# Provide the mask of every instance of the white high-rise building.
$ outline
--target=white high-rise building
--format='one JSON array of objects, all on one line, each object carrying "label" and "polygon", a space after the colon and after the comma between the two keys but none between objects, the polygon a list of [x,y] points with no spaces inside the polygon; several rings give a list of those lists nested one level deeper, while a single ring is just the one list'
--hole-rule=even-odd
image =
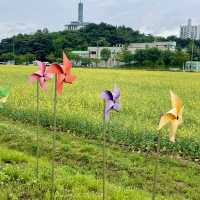
[{"label": "white high-rise building", "polygon": [[65,29],[71,31],[76,31],[82,28],[83,28],[89,24],[88,22],[84,22],[83,16],[84,14],[84,5],[82,0],[80,0],[79,4],[78,5],[78,21],[73,21],[69,24],[65,25]]},{"label": "white high-rise building", "polygon": [[183,39],[191,39],[200,40],[200,25],[192,25],[192,20],[190,19],[188,19],[188,24],[186,25],[181,26],[180,29],[180,38]]}]

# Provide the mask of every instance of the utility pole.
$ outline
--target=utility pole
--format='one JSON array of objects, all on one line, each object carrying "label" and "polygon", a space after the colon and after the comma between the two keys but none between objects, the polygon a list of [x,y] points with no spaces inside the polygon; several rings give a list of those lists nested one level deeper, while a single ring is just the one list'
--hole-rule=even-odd
[{"label": "utility pole", "polygon": [[15,65],[15,36],[13,36],[12,45],[12,47],[13,59]]},{"label": "utility pole", "polygon": [[194,53],[194,45],[195,41],[193,36],[192,45],[192,49],[191,56],[190,67],[190,71],[192,71],[192,64]]}]

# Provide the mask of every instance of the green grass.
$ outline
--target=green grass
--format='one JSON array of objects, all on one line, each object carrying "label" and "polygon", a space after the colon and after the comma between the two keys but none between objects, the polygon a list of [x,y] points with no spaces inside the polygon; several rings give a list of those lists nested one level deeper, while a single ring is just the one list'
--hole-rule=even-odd
[{"label": "green grass", "polygon": [[[0,117],[0,187],[1,193],[0,199],[6,199],[9,195],[11,200],[19,198],[24,199],[49,199],[51,163],[51,156],[52,132],[46,129],[41,127],[39,135],[40,137],[40,167],[39,184],[37,184],[35,173],[36,162],[35,157],[35,152],[36,128],[37,127]],[[66,132],[58,132],[56,136],[56,194],[58,199],[101,199],[102,185],[102,152],[101,141],[97,140],[90,140],[75,136],[70,131]],[[131,199],[151,199],[152,184],[154,165],[154,156],[149,154],[141,154],[137,152],[128,152],[115,145],[108,145],[107,148],[108,155],[107,172],[108,199],[118,200]],[[172,199],[181,200],[185,199],[198,200],[200,197],[199,177],[200,170],[197,164],[183,160],[178,157],[163,156],[160,161],[159,174],[160,174],[158,188],[159,199]]]},{"label": "green grass", "polygon": [[[101,199],[102,185],[102,147],[101,143],[103,102],[100,98],[100,92],[104,89],[112,89],[113,84],[117,84],[122,92],[121,102],[123,111],[111,114],[111,122],[107,131],[107,171],[108,199],[114,200],[135,199],[151,199],[152,181],[155,160],[154,156],[157,138],[157,128],[160,114],[167,111],[171,108],[169,94],[170,88],[181,97],[185,105],[184,123],[177,132],[177,141],[174,145],[167,141],[167,130],[163,131],[164,136],[162,142],[162,155],[159,168],[160,174],[158,188],[159,199],[171,199],[180,200],[187,199],[200,200],[199,174],[200,170],[198,165],[184,158],[191,158],[199,163],[200,149],[199,122],[200,100],[199,92],[200,75],[195,73],[183,73],[161,72],[102,69],[73,69],[78,79],[75,84],[65,86],[63,96],[58,98],[58,111],[57,115],[58,129],[56,136],[56,193],[57,199]],[[11,85],[11,92],[8,101],[0,111],[0,199],[49,199],[50,191],[51,147],[52,142],[51,131],[53,119],[52,110],[52,96],[53,86],[52,82],[48,83],[48,93],[40,92],[40,122],[41,126],[40,137],[40,172],[39,183],[37,183],[35,175],[36,159],[36,115],[35,110],[36,104],[36,84],[32,85],[28,82],[28,76],[38,68],[34,67],[12,67],[2,66],[0,70],[0,85]]]},{"label": "green grass", "polygon": [[[170,88],[181,97],[185,105],[184,116],[184,123],[178,131],[177,136],[177,142],[174,146],[168,142],[167,135],[167,130],[164,131],[164,138],[161,151],[169,153],[178,151],[180,155],[189,156],[196,160],[200,155],[200,145],[199,127],[200,99],[199,93],[200,75],[195,73],[154,72],[149,71],[101,69],[74,69],[73,73],[77,75],[77,82],[72,85],[65,85],[63,96],[58,98],[58,127],[64,131],[69,129],[75,133],[88,138],[101,138],[102,116],[103,104],[100,98],[100,92],[105,89],[112,89],[114,83],[118,85],[121,89],[122,94],[121,98],[122,110],[119,114],[112,114],[108,137],[109,142],[117,143],[138,151],[154,151],[156,147],[155,144],[157,133],[157,127],[159,120],[160,114],[166,112],[171,108],[169,94]],[[2,115],[15,119],[35,124],[36,120],[35,109],[36,84],[32,85],[28,83],[28,76],[38,68],[34,67],[9,67],[5,66],[0,68],[0,84],[9,84],[11,87],[11,95],[4,109],[0,111]],[[40,102],[40,122],[43,127],[50,127],[52,123],[52,97],[53,85],[51,81],[48,85],[49,89],[47,94],[41,91]]]}]

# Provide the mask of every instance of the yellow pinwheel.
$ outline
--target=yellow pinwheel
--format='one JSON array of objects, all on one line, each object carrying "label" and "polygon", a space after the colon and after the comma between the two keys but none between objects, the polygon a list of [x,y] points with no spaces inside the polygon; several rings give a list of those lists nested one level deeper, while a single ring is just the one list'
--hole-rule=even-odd
[{"label": "yellow pinwheel", "polygon": [[160,130],[169,123],[170,123],[170,125],[169,140],[174,143],[175,141],[176,134],[177,128],[178,128],[181,123],[182,125],[183,120],[182,116],[183,114],[183,110],[184,108],[183,103],[179,97],[171,91],[170,91],[172,107],[172,110],[171,110],[165,114],[161,117],[158,130]]}]

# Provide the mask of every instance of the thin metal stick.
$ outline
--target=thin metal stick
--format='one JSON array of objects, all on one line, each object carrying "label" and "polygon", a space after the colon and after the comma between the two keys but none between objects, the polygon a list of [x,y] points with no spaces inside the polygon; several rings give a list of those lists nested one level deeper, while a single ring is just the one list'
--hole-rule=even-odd
[{"label": "thin metal stick", "polygon": [[106,133],[105,128],[104,126],[103,135],[103,200],[105,200],[105,187],[106,173]]},{"label": "thin metal stick", "polygon": [[56,115],[57,99],[57,75],[55,75],[55,79],[54,92],[53,107],[53,112],[54,126],[52,138],[53,139],[52,152],[52,177],[50,178],[52,178],[51,182],[52,180],[51,196],[51,200],[54,200],[55,184],[55,163],[54,159],[55,155],[54,156],[55,152],[55,142],[56,126]]},{"label": "thin metal stick", "polygon": [[156,198],[156,188],[158,176],[158,168],[160,156],[160,152],[161,144],[162,135],[161,131],[159,131],[158,138],[157,154],[156,159],[155,167],[154,176],[153,185],[152,200],[155,200]]},{"label": "thin metal stick", "polygon": [[[106,178],[106,120],[104,115],[103,122],[103,200],[105,200],[106,190],[105,192],[106,186],[106,182],[105,184]],[[105,100],[104,102],[104,110],[105,108]]]},{"label": "thin metal stick", "polygon": [[36,154],[36,158],[37,156],[36,161],[37,159],[36,164],[36,173],[37,179],[38,181],[39,171],[39,81],[37,81],[37,106],[36,110],[37,120],[37,125],[36,140],[37,145]]}]

